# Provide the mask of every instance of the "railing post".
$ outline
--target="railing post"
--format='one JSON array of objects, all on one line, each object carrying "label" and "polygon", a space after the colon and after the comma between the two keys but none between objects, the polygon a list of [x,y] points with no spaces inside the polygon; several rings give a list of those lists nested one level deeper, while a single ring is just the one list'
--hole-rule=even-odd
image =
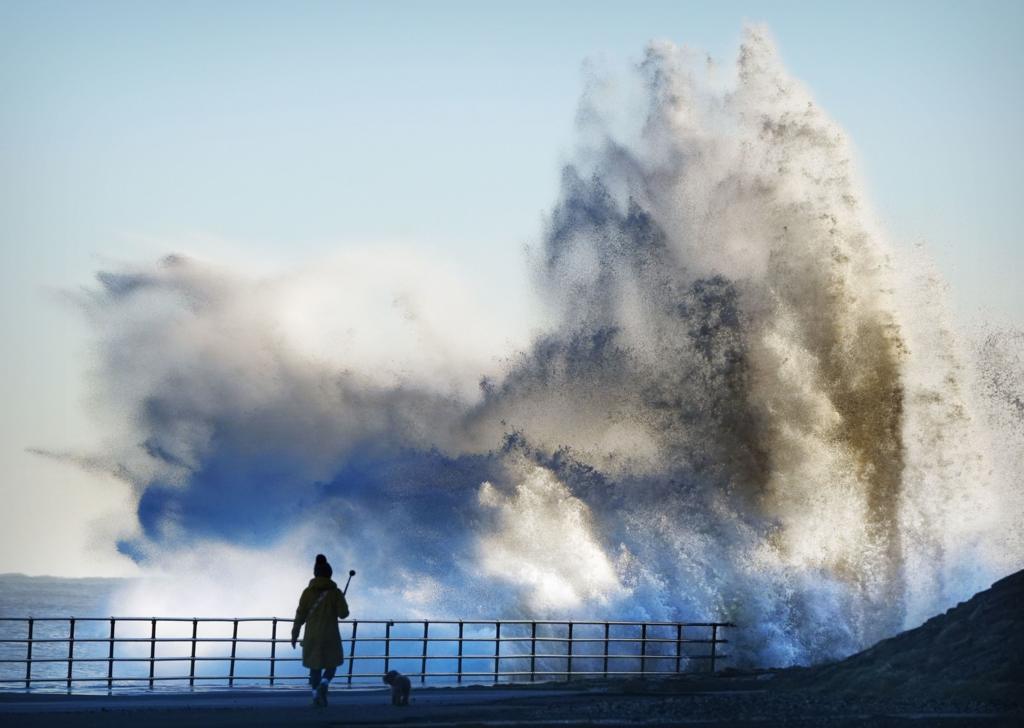
[{"label": "railing post", "polygon": [[495,626],[496,630],[495,637],[494,666],[494,684],[497,684],[499,680],[499,668],[501,629],[501,623],[496,621]]},{"label": "railing post", "polygon": [[386,623],[385,642],[384,667],[385,674],[389,671],[390,655],[390,642],[391,628],[394,623],[390,620]]},{"label": "railing post", "polygon": [[568,625],[567,662],[567,681],[571,681],[572,677],[573,649],[573,636],[574,624],[570,621]]},{"label": "railing post", "polygon": [[109,621],[109,635],[108,658],[108,663],[107,680],[108,690],[112,690],[113,674],[113,662],[115,646],[115,620],[112,616]]},{"label": "railing post", "polygon": [[458,640],[457,661],[457,682],[462,683],[463,649],[464,624],[462,620],[459,620]]},{"label": "railing post", "polygon": [[238,620],[236,617],[233,621],[233,628],[231,646],[231,651],[229,673],[229,687],[233,687],[235,669],[235,665],[237,642]]},{"label": "railing post", "polygon": [[356,650],[356,641],[358,624],[358,620],[353,620],[350,644],[350,649],[347,680],[349,686],[352,684],[354,659]]},{"label": "railing post", "polygon": [[603,662],[603,667],[604,677],[608,678],[608,667],[610,623],[605,621],[604,626]]},{"label": "railing post", "polygon": [[677,624],[676,653],[676,665],[675,672],[678,673],[681,671],[681,647],[683,635],[683,628],[681,623]]},{"label": "railing post", "polygon": [[70,691],[72,683],[73,656],[75,633],[75,627],[76,621],[74,617],[69,618],[69,634],[68,647],[67,670],[67,678],[66,685],[68,690]]},{"label": "railing post", "polygon": [[537,624],[535,620],[531,624],[531,642],[530,665],[530,678],[531,682],[535,681],[536,674],[535,672],[536,650],[536,646]]},{"label": "railing post", "polygon": [[644,674],[646,669],[646,659],[647,637],[647,623],[643,623],[641,633],[641,646],[640,669],[641,674]]},{"label": "railing post", "polygon": [[30,689],[31,677],[31,672],[33,648],[34,622],[33,618],[29,616],[28,621],[27,648],[26,661],[25,684],[26,689]]},{"label": "railing post", "polygon": [[423,629],[423,639],[421,663],[421,684],[425,684],[426,673],[427,669],[428,632],[429,622],[428,620],[424,620]]},{"label": "railing post", "polygon": [[278,620],[275,616],[272,621],[272,632],[271,651],[269,684],[273,687],[275,680],[275,665],[277,633],[277,626]]},{"label": "railing post", "polygon": [[197,626],[198,626],[198,619],[193,617],[192,624],[191,651],[190,658],[189,686],[194,687],[196,660]]},{"label": "railing post", "polygon": [[710,670],[712,674],[715,672],[717,638],[717,631],[718,627],[717,623],[712,625],[711,645],[710,664]]},{"label": "railing post", "polygon": [[157,619],[151,617],[150,659],[149,657],[149,688],[152,689],[154,685],[155,650]]}]

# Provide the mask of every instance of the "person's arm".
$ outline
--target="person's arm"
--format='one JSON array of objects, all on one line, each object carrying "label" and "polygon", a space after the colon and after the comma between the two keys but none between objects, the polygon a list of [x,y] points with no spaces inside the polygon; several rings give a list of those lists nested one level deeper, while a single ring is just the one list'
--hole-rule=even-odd
[{"label": "person's arm", "polygon": [[307,619],[310,606],[307,596],[307,591],[304,591],[300,598],[293,623],[291,638],[291,645],[294,650],[301,628]]},{"label": "person's arm", "polygon": [[344,594],[339,591],[338,594],[337,617],[342,620],[348,617],[350,613]]}]

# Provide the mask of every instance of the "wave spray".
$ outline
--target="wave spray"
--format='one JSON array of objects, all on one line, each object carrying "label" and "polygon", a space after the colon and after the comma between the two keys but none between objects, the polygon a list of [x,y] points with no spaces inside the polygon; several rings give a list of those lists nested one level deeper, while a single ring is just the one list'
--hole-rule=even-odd
[{"label": "wave spray", "polygon": [[[119,419],[105,452],[89,458],[132,482],[138,495],[139,528],[120,548],[145,564],[195,575],[207,564],[254,564],[277,581],[307,553],[330,550],[335,563],[357,566],[371,586],[353,597],[353,609],[395,616],[510,616],[733,620],[742,625],[735,656],[741,665],[804,663],[848,654],[970,594],[1023,562],[1024,550],[1011,525],[1023,512],[1011,451],[1020,452],[1020,337],[994,334],[980,359],[946,321],[935,285],[890,250],[865,201],[846,135],[783,68],[763,29],[747,29],[734,72],[668,43],[652,44],[642,62],[622,77],[594,77],[579,107],[580,144],[533,257],[538,292],[551,314],[545,330],[505,351],[477,354],[488,330],[441,272],[408,273],[408,263],[378,252],[371,286],[363,290],[351,258],[321,269],[255,280],[176,255],[151,268],[106,273],[82,304],[102,332],[100,392]],[[158,596],[150,587],[132,597],[151,611],[194,613],[186,589]]]}]

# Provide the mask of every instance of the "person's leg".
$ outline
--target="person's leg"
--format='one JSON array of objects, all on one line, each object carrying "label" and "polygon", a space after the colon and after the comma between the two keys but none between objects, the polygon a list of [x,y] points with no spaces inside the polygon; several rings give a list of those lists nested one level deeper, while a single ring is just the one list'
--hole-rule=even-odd
[{"label": "person's leg", "polygon": [[336,667],[331,667],[325,669],[317,689],[319,698],[322,705],[327,706],[327,694],[330,682],[334,678],[336,671]]},{"label": "person's leg", "polygon": [[321,681],[321,668],[310,668],[310,675],[309,682],[312,689],[312,696],[315,704],[320,705],[318,687]]}]

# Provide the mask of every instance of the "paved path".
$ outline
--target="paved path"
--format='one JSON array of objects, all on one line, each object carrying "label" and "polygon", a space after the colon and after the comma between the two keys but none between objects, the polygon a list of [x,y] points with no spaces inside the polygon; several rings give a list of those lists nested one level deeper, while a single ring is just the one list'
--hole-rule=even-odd
[{"label": "paved path", "polygon": [[856,703],[791,691],[772,691],[753,680],[691,680],[670,689],[650,683],[566,684],[517,688],[505,687],[422,688],[413,692],[413,704],[406,708],[392,707],[386,690],[361,689],[332,691],[329,708],[315,708],[307,691],[268,688],[247,690],[99,695],[0,693],[0,726],[82,728],[137,726],[144,728],[174,728],[295,726],[438,728],[444,727],[503,728],[510,726],[581,726],[620,727],[716,726],[831,728],[867,727],[922,728],[926,726],[1024,726],[1024,713],[962,710],[934,707],[924,711],[903,705]]},{"label": "paved path", "polygon": [[303,690],[242,690],[172,694],[73,695],[9,693],[0,695],[0,726],[67,726],[71,727],[137,725],[153,728],[185,725],[190,728],[202,726],[339,725],[363,725],[384,726],[411,721],[419,725],[443,725],[462,724],[474,716],[486,715],[498,720],[517,703],[586,698],[586,690],[541,690],[486,688],[428,688],[414,691],[412,704],[406,708],[390,706],[388,690],[339,690],[331,693],[328,708],[320,709],[311,705],[311,694]]}]

